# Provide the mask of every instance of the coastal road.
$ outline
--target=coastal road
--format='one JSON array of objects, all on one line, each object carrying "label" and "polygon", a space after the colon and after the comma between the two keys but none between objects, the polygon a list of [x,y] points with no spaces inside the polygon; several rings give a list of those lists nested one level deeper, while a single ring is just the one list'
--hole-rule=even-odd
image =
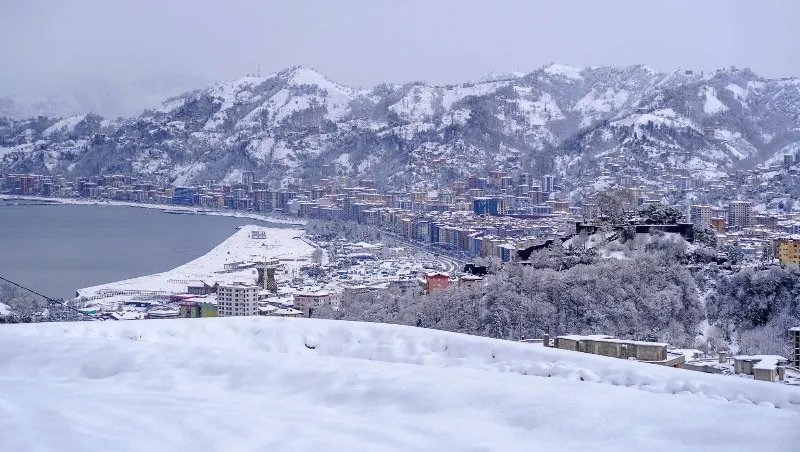
[{"label": "coastal road", "polygon": [[464,266],[468,261],[461,257],[455,257],[447,250],[424,245],[417,242],[411,241],[401,235],[381,230],[382,233],[391,237],[407,246],[412,247],[429,254],[432,255],[432,260],[439,270],[445,273],[458,272],[462,270]]}]

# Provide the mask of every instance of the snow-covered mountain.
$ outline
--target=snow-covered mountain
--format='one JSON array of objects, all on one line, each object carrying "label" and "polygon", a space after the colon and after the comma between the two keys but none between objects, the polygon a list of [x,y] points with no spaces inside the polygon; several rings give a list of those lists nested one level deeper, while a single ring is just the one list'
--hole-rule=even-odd
[{"label": "snow-covered mountain", "polygon": [[567,175],[574,181],[600,175],[603,157],[612,156],[645,174],[669,168],[685,169],[698,178],[711,178],[721,170],[753,166],[800,146],[800,79],[765,79],[750,71],[731,68],[708,74],[678,71],[665,75],[644,66],[580,68],[551,64],[528,74],[493,74],[477,82],[435,87],[421,82],[379,85],[369,90],[356,90],[334,82],[309,68],[295,67],[264,77],[244,77],[172,98],[132,119],[106,121],[92,115],[61,119],[0,120],[0,171],[49,171],[88,175],[109,171],[164,175],[180,184],[202,179],[233,180],[246,168],[273,184],[297,178],[313,180],[327,173],[322,168],[334,162],[342,175],[365,176],[400,187],[430,186],[491,169]]},{"label": "snow-covered mountain", "polygon": [[785,451],[797,438],[800,404],[799,391],[787,385],[709,374],[539,346],[405,326],[311,319],[222,318],[3,325],[0,329],[0,434],[4,450],[24,452],[38,450],[80,451],[84,452],[117,450],[224,451],[236,450],[461,451],[468,450],[497,451],[550,450],[730,451],[734,450]]}]

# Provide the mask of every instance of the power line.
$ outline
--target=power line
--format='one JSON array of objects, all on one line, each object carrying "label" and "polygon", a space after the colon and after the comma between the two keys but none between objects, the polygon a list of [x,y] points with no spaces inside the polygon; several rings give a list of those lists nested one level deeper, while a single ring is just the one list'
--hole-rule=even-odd
[{"label": "power line", "polygon": [[97,320],[95,317],[72,307],[60,300],[57,300],[42,294],[20,284],[6,278],[0,275],[0,280],[24,290],[29,292],[42,298],[53,304],[57,304],[63,307],[80,314],[93,320]]}]

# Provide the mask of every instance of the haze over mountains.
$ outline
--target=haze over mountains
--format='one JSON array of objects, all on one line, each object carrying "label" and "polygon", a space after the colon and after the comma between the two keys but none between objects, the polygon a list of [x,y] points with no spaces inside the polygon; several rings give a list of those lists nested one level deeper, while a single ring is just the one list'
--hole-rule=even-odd
[{"label": "haze over mountains", "polygon": [[40,88],[37,92],[12,94],[0,93],[0,116],[22,119],[38,116],[63,117],[93,112],[108,117],[128,117],[138,115],[146,108],[156,105],[166,98],[186,92],[209,83],[211,81],[205,77],[177,74],[160,74],[151,76],[134,78],[123,76],[115,79],[101,78],[89,78],[78,81],[65,81],[49,88]]},{"label": "haze over mountains", "polygon": [[62,118],[0,119],[0,172],[47,172],[87,175],[114,172],[160,175],[179,185],[209,179],[236,181],[244,169],[275,186],[297,178],[312,180],[331,173],[329,165],[335,162],[338,174],[372,178],[398,188],[428,188],[489,169],[562,175],[573,181],[588,180],[601,175],[603,157],[614,156],[648,172],[666,168],[685,169],[693,178],[708,179],[732,168],[748,168],[800,149],[800,78],[767,79],[747,69],[728,68],[705,74],[682,70],[664,74],[644,66],[576,68],[552,63],[528,74],[495,74],[478,81],[437,87],[420,82],[380,85],[361,91],[334,82],[311,69],[296,66],[264,77],[245,77],[172,97],[135,117],[110,121],[93,114]]}]

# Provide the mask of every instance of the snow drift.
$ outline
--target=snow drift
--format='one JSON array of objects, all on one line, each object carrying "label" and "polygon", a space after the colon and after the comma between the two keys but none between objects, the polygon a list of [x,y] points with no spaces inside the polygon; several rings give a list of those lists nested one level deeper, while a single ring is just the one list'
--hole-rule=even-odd
[{"label": "snow drift", "polygon": [[219,319],[12,325],[0,327],[0,435],[7,450],[434,450],[555,450],[733,450],[757,447],[761,450],[780,450],[800,438],[795,427],[800,423],[800,391],[786,386],[680,370],[517,343],[400,326],[304,319],[227,318]]}]

